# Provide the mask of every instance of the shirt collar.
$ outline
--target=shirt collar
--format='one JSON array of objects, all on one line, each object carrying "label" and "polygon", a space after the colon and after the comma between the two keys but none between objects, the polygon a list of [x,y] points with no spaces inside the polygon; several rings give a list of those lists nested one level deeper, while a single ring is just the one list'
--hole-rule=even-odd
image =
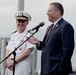
[{"label": "shirt collar", "polygon": [[56,25],[59,20],[63,18],[62,17],[60,18],[54,22],[54,25]]}]

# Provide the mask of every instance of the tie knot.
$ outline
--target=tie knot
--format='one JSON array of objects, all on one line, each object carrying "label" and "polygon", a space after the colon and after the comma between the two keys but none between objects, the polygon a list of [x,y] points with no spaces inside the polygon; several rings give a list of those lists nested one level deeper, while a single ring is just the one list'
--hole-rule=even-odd
[{"label": "tie knot", "polygon": [[52,28],[54,25],[55,24],[51,24]]},{"label": "tie knot", "polygon": [[55,24],[51,24],[52,28],[54,25]]}]

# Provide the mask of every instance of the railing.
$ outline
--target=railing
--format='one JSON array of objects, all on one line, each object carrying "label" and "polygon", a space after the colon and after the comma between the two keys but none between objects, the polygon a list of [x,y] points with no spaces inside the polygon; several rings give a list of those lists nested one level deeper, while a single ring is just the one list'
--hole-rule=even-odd
[{"label": "railing", "polygon": [[[9,39],[10,38],[0,38],[0,47],[1,51],[0,49],[1,53],[0,51],[1,54],[0,55],[2,61],[5,57],[6,48],[7,42]],[[5,61],[1,63],[0,67],[0,71],[1,75],[4,75],[5,71],[5,64],[6,66]]]}]

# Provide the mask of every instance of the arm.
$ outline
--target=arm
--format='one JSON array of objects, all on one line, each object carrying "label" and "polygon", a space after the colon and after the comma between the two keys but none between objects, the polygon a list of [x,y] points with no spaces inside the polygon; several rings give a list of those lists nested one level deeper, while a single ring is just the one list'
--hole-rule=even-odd
[{"label": "arm", "polygon": [[36,46],[38,50],[42,50],[42,42],[40,40],[37,46],[36,44]]},{"label": "arm", "polygon": [[17,56],[15,61],[18,63],[19,62],[20,62],[25,59],[30,55],[33,50],[33,47],[28,49],[19,56]]},{"label": "arm", "polygon": [[42,49],[42,42],[37,39],[38,38],[32,37],[29,39],[28,40],[29,42],[33,44],[36,44],[37,49],[40,50]]},{"label": "arm", "polygon": [[[9,56],[6,61],[6,65],[8,69],[12,70],[13,68],[13,62],[10,58]],[[6,50],[6,58],[9,54],[9,50]]]},{"label": "arm", "polygon": [[62,34],[61,32],[62,42],[62,47],[63,53],[62,54],[60,66],[62,68],[67,66],[65,65],[70,65],[68,63],[71,59],[73,53],[74,47],[74,31],[71,25],[67,24],[63,29]]}]

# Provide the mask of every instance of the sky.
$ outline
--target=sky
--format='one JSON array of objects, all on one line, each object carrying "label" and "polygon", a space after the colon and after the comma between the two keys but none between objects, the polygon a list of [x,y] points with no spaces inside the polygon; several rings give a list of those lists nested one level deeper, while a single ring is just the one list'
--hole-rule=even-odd
[{"label": "sky", "polygon": [[[41,34],[44,34],[46,30],[47,26],[51,25],[50,24],[50,22],[48,20],[46,10],[47,12],[48,7],[51,2],[59,2],[63,5],[64,9],[64,16],[63,16],[66,20],[70,22],[74,28],[75,30],[76,28],[75,24],[76,26],[76,20],[75,22],[76,18],[76,12],[75,7],[76,9],[76,4],[75,0],[24,0],[24,11],[28,12],[32,17],[32,21],[29,23],[28,28],[29,29],[30,29],[36,26],[41,22],[45,22],[45,25],[39,29],[39,32],[35,35],[39,35],[41,32],[42,31],[44,32]],[[18,10],[18,0],[0,0],[0,37],[5,36],[10,36],[12,32],[16,30],[16,27],[15,14]],[[42,37],[43,39],[43,36]]]},{"label": "sky", "polygon": [[[48,20],[47,14],[46,12],[48,9],[49,4],[52,2],[59,2],[63,5],[64,9],[64,14],[63,18],[72,24],[73,28],[74,26],[75,33],[76,35],[76,1],[74,0],[24,0],[24,11],[28,12],[32,17],[32,21],[30,23],[29,21],[28,29],[31,29],[39,24],[39,23],[43,22],[46,24],[38,30],[40,31],[34,35],[36,36],[40,39],[42,40],[43,37],[46,31],[46,29],[50,24],[50,22]],[[0,0],[0,37],[7,37],[9,36],[10,38],[12,31],[13,33],[16,29],[16,25],[15,14],[18,10],[18,0]],[[75,60],[75,58],[72,59]]]}]

